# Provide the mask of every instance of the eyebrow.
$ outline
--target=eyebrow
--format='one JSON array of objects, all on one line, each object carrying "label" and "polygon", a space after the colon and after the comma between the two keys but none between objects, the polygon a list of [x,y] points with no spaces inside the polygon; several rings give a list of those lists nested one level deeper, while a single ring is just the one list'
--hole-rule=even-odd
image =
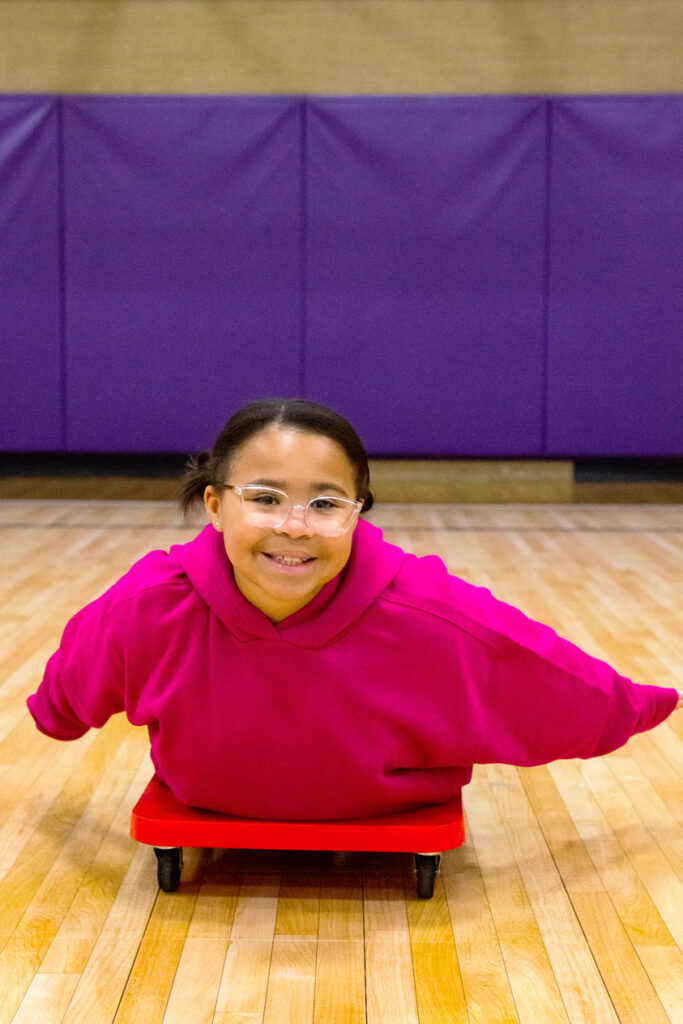
[{"label": "eyebrow", "polygon": [[[337,484],[328,481],[312,482],[309,489],[316,495],[334,492],[344,497],[348,497],[346,491]],[[287,485],[282,481],[263,478],[250,481],[250,484],[275,488],[283,491],[287,491]]]}]

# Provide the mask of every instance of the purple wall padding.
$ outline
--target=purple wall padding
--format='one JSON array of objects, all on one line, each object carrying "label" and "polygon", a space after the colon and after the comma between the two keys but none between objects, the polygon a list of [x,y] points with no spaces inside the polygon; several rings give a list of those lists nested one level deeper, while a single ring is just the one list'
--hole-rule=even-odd
[{"label": "purple wall padding", "polygon": [[681,455],[683,438],[683,96],[553,97],[0,97],[0,450],[188,451],[211,443],[227,416],[247,400],[266,395],[301,395],[329,403],[349,417],[374,455]]},{"label": "purple wall padding", "polygon": [[319,98],[308,104],[307,388],[310,396],[332,405],[349,417],[373,454],[509,454],[542,452],[545,121],[545,101],[526,97]]},{"label": "purple wall padding", "polygon": [[676,96],[558,98],[553,101],[548,382],[548,453],[564,454],[680,455],[683,451],[683,97]]},{"label": "purple wall padding", "polygon": [[35,97],[1,97],[0,102],[0,316],[0,448],[7,450],[60,449],[62,445],[61,339],[60,318],[60,255],[58,173],[58,99]]},{"label": "purple wall padding", "polygon": [[291,395],[301,391],[301,107],[289,98],[78,97],[65,99],[65,134],[67,397],[67,441],[69,450],[157,451],[188,450],[210,444],[228,416],[247,400],[269,393]]}]

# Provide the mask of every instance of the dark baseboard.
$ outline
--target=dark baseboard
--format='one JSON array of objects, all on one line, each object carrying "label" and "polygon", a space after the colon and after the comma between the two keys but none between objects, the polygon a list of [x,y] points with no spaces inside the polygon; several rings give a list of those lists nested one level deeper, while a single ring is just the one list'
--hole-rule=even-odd
[{"label": "dark baseboard", "polygon": [[574,458],[574,478],[577,483],[596,482],[670,482],[683,481],[683,457],[602,457],[598,458]]}]

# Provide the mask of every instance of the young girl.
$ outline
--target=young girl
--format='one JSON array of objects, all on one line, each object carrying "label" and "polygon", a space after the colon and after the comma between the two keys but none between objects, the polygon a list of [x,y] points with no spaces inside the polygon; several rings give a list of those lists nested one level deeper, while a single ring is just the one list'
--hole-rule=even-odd
[{"label": "young girl", "polygon": [[148,727],[156,776],[184,803],[241,816],[280,819],[345,819],[389,813],[450,800],[471,778],[473,763],[542,764],[558,758],[593,757],[618,748],[637,732],[655,727],[683,702],[677,690],[636,684],[485,591],[450,575],[438,557],[417,558],[384,541],[380,530],[358,517],[372,506],[366,453],[352,427],[332,410],[304,400],[268,400],[248,405],[230,419],[211,451],[194,459],[183,492],[183,507],[202,499],[210,522],[192,542],[149,553],[104,594],[71,618],[38,690],[27,703],[39,729],[56,739],[74,739],[123,710],[133,724]]}]

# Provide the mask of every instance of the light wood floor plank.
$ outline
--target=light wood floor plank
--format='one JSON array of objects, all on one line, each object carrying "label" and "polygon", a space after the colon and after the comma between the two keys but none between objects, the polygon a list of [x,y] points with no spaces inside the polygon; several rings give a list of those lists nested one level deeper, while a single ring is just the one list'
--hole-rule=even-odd
[{"label": "light wood floor plank", "polygon": [[[548,816],[540,805],[539,794],[549,788],[546,782],[542,788],[535,785],[538,775],[535,771],[524,770],[525,787],[541,810],[545,833],[554,858],[561,870],[571,900],[578,893],[607,893],[631,941],[639,950],[652,945],[673,946],[674,940],[633,867],[625,856],[617,839],[605,831],[585,843],[580,839],[565,807],[565,830],[548,828]],[[580,813],[585,813],[586,793],[581,788],[583,782],[577,767],[572,764],[558,768],[566,781],[566,794],[579,805],[583,804]],[[580,870],[572,870],[572,860],[580,866]]]},{"label": "light wood floor plank", "polygon": [[572,892],[572,900],[583,929],[621,1022],[636,1020],[638,1006],[656,1021],[665,1020],[662,1004],[652,987],[656,979],[649,976],[635,950],[646,945],[675,947],[673,938],[653,901],[595,801],[579,770],[573,763],[561,762],[549,768],[582,836],[590,856],[607,888],[605,894]]},{"label": "light wood floor plank", "polygon": [[[48,811],[0,884],[0,940],[8,939],[48,875],[73,829],[82,815],[99,781],[102,755],[112,755],[125,730],[125,723],[116,721],[109,730],[100,732],[87,750],[74,772],[70,775]],[[62,898],[67,906],[71,899]]]},{"label": "light wood floor plank", "polygon": [[508,766],[488,766],[486,770],[502,820],[535,917],[544,942],[551,965],[569,1020],[576,1024],[586,1020],[595,1020],[605,1024],[618,1024],[615,1013],[570,900],[562,885],[561,879],[537,821],[528,803],[516,769]]},{"label": "light wood floor plank", "polygon": [[366,933],[366,971],[367,1017],[368,1024],[419,1024],[416,992],[409,935],[406,927],[394,931],[390,927]]},{"label": "light wood floor plank", "polygon": [[286,936],[276,936],[274,940],[268,982],[264,1015],[264,1024],[311,1024],[313,1018],[316,972],[317,941]]},{"label": "light wood floor plank", "polygon": [[[607,761],[610,770],[627,796],[635,812],[648,830],[680,879],[683,879],[683,822],[678,820],[683,812],[683,787],[675,782],[673,771],[669,773],[671,784],[668,788],[669,799],[663,798],[653,780],[657,778],[657,769],[648,753],[640,757],[636,746],[629,745],[628,750],[632,757],[612,755]],[[683,750],[681,761],[683,765]]]},{"label": "light wood floor plank", "polygon": [[324,939],[318,942],[317,951],[313,1024],[365,1024],[365,953],[363,940]]},{"label": "light wood floor plank", "polygon": [[364,937],[363,896],[363,881],[361,873],[353,869],[353,865],[348,869],[342,863],[336,871],[327,871],[322,874],[320,891],[318,933],[320,940],[353,940],[362,941]]},{"label": "light wood floor plank", "polygon": [[212,1024],[227,951],[227,942],[222,939],[208,938],[192,938],[188,936],[184,944],[177,972],[170,995],[166,1012],[163,1019],[165,1024]]},{"label": "light wood floor plank", "polygon": [[41,974],[35,976],[16,1014],[12,1020],[12,1024],[60,1024],[80,977],[76,974]]},{"label": "light wood floor plank", "polygon": [[182,890],[174,894],[159,893],[132,964],[132,968],[114,1019],[116,1024],[162,1024],[173,984],[188,932],[199,888],[199,880],[195,878],[196,851],[187,851]]},{"label": "light wood floor plank", "polygon": [[453,941],[452,923],[443,878],[442,867],[435,880],[433,897],[429,900],[418,900],[414,898],[416,893],[416,879],[413,866],[413,858],[409,857],[405,870],[404,889],[409,930],[412,944],[423,943],[432,943],[439,946],[448,945]]},{"label": "light wood floor plank", "polygon": [[318,935],[320,911],[320,874],[319,857],[315,854],[307,853],[291,855],[281,877],[275,931],[276,936],[295,936],[299,938],[316,939]]},{"label": "light wood floor plank", "polygon": [[556,981],[548,954],[504,828],[484,775],[480,772],[470,785],[470,832],[480,865],[492,915],[499,938],[520,1024],[544,1019],[547,1023],[567,1024],[568,1018]]},{"label": "light wood floor plank", "polygon": [[641,1024],[645,1020],[650,1024],[669,1024],[665,1011],[620,921],[608,896],[596,894],[575,894],[574,905],[621,1024]]},{"label": "light wood floor plank", "polygon": [[[130,864],[134,851],[130,844],[120,842],[120,835],[124,835],[130,814],[130,804],[124,800],[131,787],[138,788],[141,773],[123,769],[113,777],[105,776],[73,832],[63,852],[69,860],[67,878],[80,883],[39,970],[50,972],[80,973],[84,970]],[[66,888],[62,874],[57,877],[55,888],[63,892]],[[103,834],[102,825],[112,821],[111,827]],[[47,898],[46,905],[53,901]]]},{"label": "light wood floor plank", "polygon": [[503,956],[475,851],[470,843],[445,855],[442,861],[442,870],[451,919],[459,967],[470,1024],[518,1024],[519,1018],[516,1011]]},{"label": "light wood floor plank", "polygon": [[[651,833],[638,814],[630,798],[615,778],[610,766],[611,758],[599,762],[589,762],[583,768],[584,775],[606,818],[672,936],[679,945],[683,945],[683,883]],[[680,848],[680,829],[672,822],[674,832],[670,842],[671,857],[676,858],[676,843]],[[631,759],[619,758],[617,765],[632,764]],[[664,839],[664,826],[655,829]],[[630,781],[626,777],[625,786]]]},{"label": "light wood floor plank", "polygon": [[[229,852],[203,850],[202,855],[202,871],[201,882],[188,933],[188,938],[209,938],[223,940],[227,944],[230,938],[237,908],[243,872],[243,859],[232,856]],[[186,877],[184,868],[183,879]]]},{"label": "light wood floor plank", "polygon": [[280,884],[280,875],[250,875],[245,873],[238,898],[230,937],[231,941],[244,940],[272,940],[275,934]]},{"label": "light wood floor plank", "polygon": [[109,1024],[113,1021],[156,898],[156,889],[151,876],[147,849],[140,847],[135,853],[128,871],[77,987],[62,1024]]},{"label": "light wood floor plank", "polygon": [[410,935],[404,889],[403,870],[392,872],[388,867],[386,875],[379,875],[374,871],[365,875],[364,882],[364,915],[366,936],[404,935],[408,940]]},{"label": "light wood floor plank", "polygon": [[5,767],[3,782],[3,819],[0,828],[0,882],[14,864],[48,813],[70,774],[74,772],[83,753],[96,740],[96,734],[92,732],[73,744],[60,744],[55,751],[53,743],[45,737],[31,764],[17,758],[17,765]]},{"label": "light wood floor plank", "polygon": [[219,1012],[214,1015],[213,1024],[261,1024],[262,1020],[262,1015],[242,1013],[234,1013],[230,1012],[226,1013]]},{"label": "light wood floor plank", "polygon": [[[675,728],[681,716],[672,716],[653,734],[641,734],[638,744],[631,744],[628,750],[640,767],[641,771],[658,796],[657,806],[665,805],[669,815],[673,817],[679,826],[683,827],[683,782],[680,767],[683,763],[683,731],[680,737],[676,735]],[[678,679],[683,678],[683,665]]]},{"label": "light wood floor plank", "polygon": [[364,858],[365,867],[364,886],[364,907],[366,963],[367,1014],[368,1024],[387,1022],[391,1024],[417,1024],[418,1020],[410,940],[410,932],[405,899],[403,858],[398,855],[366,854]]},{"label": "light wood floor plank", "polygon": [[[72,831],[38,891],[0,954],[0,975],[9,978],[0,1012],[0,1020],[9,1020],[36,972],[48,967],[48,973],[80,974],[98,937],[104,919],[120,882],[116,872],[98,876],[98,866],[92,857],[105,836],[103,825],[115,812],[125,793],[125,787],[121,785],[99,804],[96,815],[89,814],[87,808]],[[100,889],[95,901],[103,904],[105,912],[96,916],[84,944],[81,934],[70,934],[67,927],[66,944],[59,947],[62,953],[50,961],[49,953],[66,920],[75,897],[84,887],[90,891]],[[122,876],[133,854],[129,846],[123,853]],[[111,853],[115,848],[113,842],[108,848],[108,859],[111,864]]]},{"label": "light wood floor plank", "polygon": [[262,1021],[272,957],[273,944],[271,940],[237,940],[231,941],[228,948],[216,1006],[216,1018],[222,1021],[237,1020],[242,1017]]},{"label": "light wood floor plank", "polygon": [[669,1019],[674,1024],[678,1024],[683,1021],[683,951],[670,945],[658,946],[648,944],[646,945],[636,945],[636,951],[641,961]]},{"label": "light wood floor plank", "polygon": [[414,981],[419,1024],[468,1024],[467,1008],[454,941],[448,942],[414,942],[411,947]]},{"label": "light wood floor plank", "polygon": [[604,885],[580,835],[573,818],[562,798],[548,767],[517,769],[517,773],[541,827],[565,887],[570,897],[575,892],[604,892]]}]

